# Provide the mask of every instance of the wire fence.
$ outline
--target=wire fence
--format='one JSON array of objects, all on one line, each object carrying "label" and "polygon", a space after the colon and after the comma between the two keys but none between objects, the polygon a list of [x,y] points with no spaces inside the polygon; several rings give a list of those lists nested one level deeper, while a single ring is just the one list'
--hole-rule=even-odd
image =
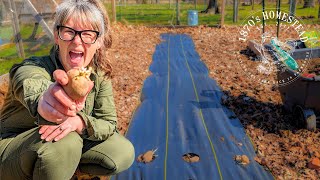
[{"label": "wire fence", "polygon": [[[53,44],[52,23],[52,19],[55,8],[62,0],[0,0],[0,62],[4,60],[20,60],[25,57],[47,54]],[[224,0],[215,0],[219,8],[208,13],[203,13],[208,8],[209,0],[119,0],[115,0],[116,21],[132,25],[140,24],[148,26],[178,26],[201,25],[212,26],[219,25],[221,17],[221,5]],[[224,17],[226,24],[234,24],[241,25],[242,21],[253,12],[262,10],[261,0],[225,0],[226,4]],[[306,0],[296,0],[297,4],[296,9],[296,17],[305,18],[304,22],[319,24],[319,5],[314,1],[315,7],[307,8],[302,8]],[[110,16],[112,20],[112,4],[111,0],[103,0]],[[284,11],[289,11],[289,2],[293,0],[282,2],[281,7]],[[275,8],[277,4],[275,0],[267,2],[267,8]],[[191,15],[197,18],[194,24],[190,24]],[[238,15],[235,20],[235,7],[238,11]],[[190,12],[197,13],[192,15]]]},{"label": "wire fence", "polygon": [[56,6],[57,1],[53,0],[0,0],[0,74],[3,74],[9,71],[10,67],[15,63],[19,63],[26,57],[43,55],[48,54],[53,44],[52,37],[53,39],[52,28],[52,16]]},{"label": "wire fence", "polygon": [[[160,25],[188,25],[189,13],[190,10],[198,12],[198,25],[219,25],[221,20],[222,2],[225,1],[225,14],[224,19],[227,24],[238,24],[253,12],[258,11],[262,11],[262,0],[212,0],[212,5],[209,3],[210,0],[178,0],[180,1],[172,0],[118,0],[116,3],[116,19],[121,22],[129,24]],[[281,1],[281,10],[289,12],[293,5],[291,7],[290,2],[295,2],[294,10],[294,15],[307,21],[307,23],[319,23],[319,17],[320,13],[318,1],[314,0],[287,0],[285,1]],[[266,0],[266,8],[275,9],[277,1],[275,0]],[[315,6],[314,7],[304,8],[307,1],[314,1],[310,4]],[[106,1],[107,6],[109,13],[112,10],[110,1]],[[212,6],[217,5],[217,9],[212,9]],[[211,10],[207,11],[210,5],[211,9]]]}]

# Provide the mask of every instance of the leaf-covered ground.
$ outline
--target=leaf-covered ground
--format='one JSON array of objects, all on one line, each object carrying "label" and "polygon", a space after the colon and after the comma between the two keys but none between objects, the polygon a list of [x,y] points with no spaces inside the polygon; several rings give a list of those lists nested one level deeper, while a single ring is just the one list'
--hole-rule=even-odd
[{"label": "leaf-covered ground", "polygon": [[[320,133],[319,128],[313,132],[296,127],[292,122],[297,118],[284,110],[279,92],[277,88],[273,83],[267,84],[258,83],[261,79],[273,82],[276,78],[276,73],[263,74],[257,72],[255,68],[261,61],[253,61],[255,55],[247,49],[247,44],[236,39],[239,34],[237,27],[229,26],[221,28],[206,27],[202,26],[190,28],[153,28],[141,26],[127,26],[120,24],[113,24],[113,46],[108,53],[112,59],[114,71],[113,85],[119,123],[119,129],[124,134],[128,128],[132,116],[140,101],[140,95],[143,82],[150,74],[148,69],[151,63],[156,44],[161,42],[160,33],[184,33],[188,34],[193,38],[196,48],[201,58],[210,70],[210,76],[217,81],[221,88],[226,94],[223,99],[223,103],[235,112],[242,123],[247,133],[250,137],[256,150],[256,155],[255,160],[262,165],[269,169],[276,179],[320,179],[320,169],[309,164],[312,159],[320,158]],[[259,37],[260,31],[252,32],[252,37]],[[313,59],[311,65],[317,65],[320,59]],[[293,34],[288,33],[283,36],[293,36]],[[306,27],[309,28],[319,28],[319,26]]]}]

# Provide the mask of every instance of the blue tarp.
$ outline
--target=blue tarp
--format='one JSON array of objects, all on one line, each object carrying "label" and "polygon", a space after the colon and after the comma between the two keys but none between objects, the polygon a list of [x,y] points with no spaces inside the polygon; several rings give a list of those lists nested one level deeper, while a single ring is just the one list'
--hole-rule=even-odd
[{"label": "blue tarp", "polygon": [[[141,96],[141,103],[135,112],[126,136],[134,144],[136,157],[149,150],[156,149],[157,158],[150,163],[142,163],[137,161],[126,171],[111,178],[115,180],[197,180],[220,179],[273,179],[272,174],[254,161],[255,151],[239,120],[232,111],[221,104],[221,98],[223,93],[215,81],[209,77],[207,68],[200,58],[190,37],[184,34],[162,34],[163,42],[157,45],[150,68],[152,75],[145,80]],[[200,156],[200,161],[191,163],[184,161],[182,156],[187,153],[194,153]],[[246,155],[251,160],[248,165],[237,164],[234,159],[234,155]]]}]

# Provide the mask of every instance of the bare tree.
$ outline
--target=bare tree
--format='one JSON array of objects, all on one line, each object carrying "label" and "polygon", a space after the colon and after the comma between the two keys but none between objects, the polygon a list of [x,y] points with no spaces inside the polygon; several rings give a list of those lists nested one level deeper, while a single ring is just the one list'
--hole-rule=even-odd
[{"label": "bare tree", "polygon": [[303,8],[315,7],[315,1],[313,0],[304,0],[304,4]]},{"label": "bare tree", "polygon": [[209,0],[209,3],[206,9],[206,10],[200,12],[202,13],[217,14],[221,13],[220,12],[218,6],[218,0]]},{"label": "bare tree", "polygon": [[318,19],[320,19],[320,0],[318,0],[318,6],[319,4],[318,9]]}]

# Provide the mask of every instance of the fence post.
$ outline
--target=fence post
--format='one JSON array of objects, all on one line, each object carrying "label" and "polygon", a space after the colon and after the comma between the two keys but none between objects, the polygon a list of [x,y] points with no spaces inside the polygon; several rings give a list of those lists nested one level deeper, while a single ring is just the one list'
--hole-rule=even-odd
[{"label": "fence post", "polygon": [[238,20],[238,0],[234,0],[233,3],[234,1],[233,8],[233,21],[235,24]]},{"label": "fence post", "polygon": [[296,0],[289,0],[290,4],[289,10],[290,16],[295,16],[296,8]]},{"label": "fence post", "polygon": [[16,44],[17,49],[19,56],[20,57],[25,58],[25,56],[23,46],[22,38],[20,32],[19,22],[17,13],[16,8],[15,2],[11,1],[13,0],[8,0],[9,8],[10,12],[11,10],[12,20],[12,25],[14,32],[14,41]]},{"label": "fence post", "polygon": [[[263,17],[262,20],[262,26],[263,24],[262,30],[263,35],[265,32],[265,21]],[[262,11],[264,14],[265,10],[265,0],[262,0]]]},{"label": "fence post", "polygon": [[318,6],[319,4],[318,9],[318,19],[320,19],[320,0],[318,0]]},{"label": "fence post", "polygon": [[[279,38],[280,24],[280,18],[277,18],[277,38]],[[280,11],[281,5],[281,1],[279,0],[277,0],[277,7],[276,8],[278,14]]]},{"label": "fence post", "polygon": [[49,29],[49,27],[45,21],[41,16],[37,10],[33,5],[31,1],[30,3],[30,0],[25,0],[26,6],[27,4],[30,10],[31,10],[31,14],[33,15],[35,19],[42,27],[47,36],[52,40],[54,39],[53,33],[51,29],[50,27]]},{"label": "fence post", "polygon": [[55,7],[59,6],[58,5],[58,3],[54,0],[51,1],[54,3]]},{"label": "fence post", "polygon": [[252,2],[251,1],[252,5],[251,3],[252,7],[251,10],[254,10],[254,5],[255,1],[253,0],[251,0]]},{"label": "fence post", "polygon": [[222,28],[224,24],[225,12],[225,8],[226,0],[222,0],[221,11],[221,20],[220,25]]},{"label": "fence post", "polygon": [[176,12],[177,20],[176,18],[177,22],[177,25],[180,25],[180,13],[179,0],[176,0]]},{"label": "fence post", "polygon": [[112,10],[112,22],[116,22],[116,8],[115,3],[116,5],[115,0],[111,0]]}]

